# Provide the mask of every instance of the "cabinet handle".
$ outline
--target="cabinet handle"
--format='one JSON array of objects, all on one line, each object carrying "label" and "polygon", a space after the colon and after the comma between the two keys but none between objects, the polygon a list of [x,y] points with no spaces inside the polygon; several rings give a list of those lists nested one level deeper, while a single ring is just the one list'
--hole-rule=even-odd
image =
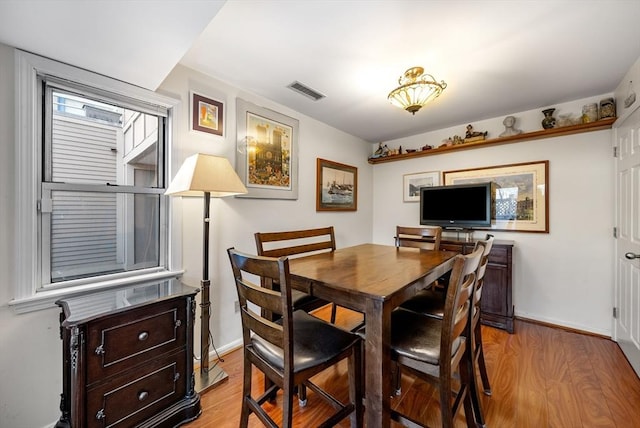
[{"label": "cabinet handle", "polygon": [[635,254],[631,252],[629,252],[625,254],[625,257],[630,260],[637,259],[635,258],[640,258],[640,254]]},{"label": "cabinet handle", "polygon": [[176,320],[175,322],[175,326],[176,328],[181,326],[181,320]]},{"label": "cabinet handle", "polygon": [[148,396],[149,395],[147,391],[143,391],[138,394],[138,400],[140,401],[144,401]]},{"label": "cabinet handle", "polygon": [[138,339],[139,341],[143,341],[147,339],[149,337],[149,333],[145,331],[143,332],[142,332],[138,335]]},{"label": "cabinet handle", "polygon": [[104,409],[100,409],[96,414],[96,416],[95,416],[97,420],[105,419],[106,417],[105,412],[104,414]]}]

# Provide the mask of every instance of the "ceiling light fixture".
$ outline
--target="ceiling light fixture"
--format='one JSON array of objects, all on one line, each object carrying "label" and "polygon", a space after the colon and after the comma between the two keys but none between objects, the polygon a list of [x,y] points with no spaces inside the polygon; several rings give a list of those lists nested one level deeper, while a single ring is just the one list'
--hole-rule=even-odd
[{"label": "ceiling light fixture", "polygon": [[404,109],[414,115],[418,111],[425,105],[432,100],[438,97],[448,85],[443,81],[438,83],[432,75],[424,73],[423,67],[412,67],[405,72],[397,81],[401,85],[389,93],[388,99],[392,104]]}]

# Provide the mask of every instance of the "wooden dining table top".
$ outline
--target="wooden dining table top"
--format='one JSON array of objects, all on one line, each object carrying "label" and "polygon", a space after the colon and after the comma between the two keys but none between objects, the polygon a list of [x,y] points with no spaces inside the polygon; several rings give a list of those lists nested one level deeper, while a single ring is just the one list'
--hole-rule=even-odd
[{"label": "wooden dining table top", "polygon": [[[447,272],[451,267],[445,264],[458,253],[447,251],[432,251],[367,243],[295,259],[290,259],[290,269],[295,287],[314,295],[325,294],[328,289],[354,296],[357,300],[370,299],[385,301],[390,299],[399,300],[396,306],[427,285],[422,283],[426,276],[432,277],[437,270],[436,278]],[[308,284],[308,280],[312,280],[312,284]],[[311,289],[315,286],[316,290]]]}]

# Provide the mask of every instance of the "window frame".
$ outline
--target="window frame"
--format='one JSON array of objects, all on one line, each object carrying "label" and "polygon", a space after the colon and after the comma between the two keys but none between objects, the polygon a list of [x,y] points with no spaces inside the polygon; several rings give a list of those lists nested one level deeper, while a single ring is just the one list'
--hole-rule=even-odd
[{"label": "window frame", "polygon": [[66,82],[73,88],[84,87],[126,106],[129,100],[135,100],[135,105],[146,104],[151,111],[160,107],[166,111],[167,125],[164,164],[157,167],[163,167],[166,187],[170,176],[171,156],[175,130],[172,119],[178,116],[179,100],[104,76],[16,49],[16,185],[16,235],[15,249],[16,253],[14,299],[8,303],[19,313],[53,307],[56,300],[64,296],[75,295],[124,286],[132,283],[179,276],[183,271],[172,269],[181,263],[180,246],[174,249],[170,242],[180,242],[179,229],[176,225],[177,216],[172,216],[169,198],[161,195],[161,206],[165,213],[166,222],[161,224],[160,238],[161,250],[165,255],[165,265],[150,269],[142,273],[129,272],[78,283],[63,287],[52,287],[42,288],[40,232],[38,209],[41,184],[42,152],[43,148],[42,131],[44,98],[41,87],[41,79],[50,79],[62,85]]}]

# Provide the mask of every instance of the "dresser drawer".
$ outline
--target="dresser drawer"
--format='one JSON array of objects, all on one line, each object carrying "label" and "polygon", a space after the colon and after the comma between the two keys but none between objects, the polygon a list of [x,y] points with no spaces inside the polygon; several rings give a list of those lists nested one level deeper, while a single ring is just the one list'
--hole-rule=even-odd
[{"label": "dresser drawer", "polygon": [[96,386],[87,391],[86,427],[131,427],[149,418],[160,411],[183,398],[186,392],[185,371],[185,360],[184,353],[179,352],[124,373]]},{"label": "dresser drawer", "polygon": [[449,244],[441,243],[440,247],[440,251],[441,250],[456,252],[461,253],[462,251],[463,246],[459,244]]},{"label": "dresser drawer", "polygon": [[87,331],[87,385],[110,376],[153,358],[178,348],[184,344],[187,324],[186,317],[187,312],[184,300],[170,300],[154,306],[143,307],[99,319],[89,323]]}]

